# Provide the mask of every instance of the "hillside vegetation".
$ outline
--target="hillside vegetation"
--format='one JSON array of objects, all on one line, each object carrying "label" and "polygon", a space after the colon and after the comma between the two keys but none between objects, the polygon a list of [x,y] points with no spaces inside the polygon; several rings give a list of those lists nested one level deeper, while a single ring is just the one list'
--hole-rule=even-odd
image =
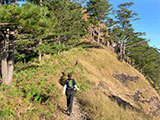
[{"label": "hillside vegetation", "polygon": [[[66,98],[62,94],[62,85],[68,73],[72,72],[75,79],[80,89],[80,91],[76,93],[76,96],[81,105],[81,109],[88,113],[88,117],[92,120],[153,120],[151,119],[159,120],[159,110],[160,100],[159,96],[155,91],[149,84],[142,74],[128,64],[118,60],[116,54],[112,53],[108,48],[94,44],[91,44],[84,48],[79,47],[63,52],[58,55],[49,56],[47,55],[43,57],[41,62],[38,62],[36,59],[26,64],[18,63],[16,65],[13,82],[11,86],[6,86],[2,84],[0,88],[0,106],[1,110],[0,117],[3,120],[23,120],[40,120],[44,119],[51,120],[64,120],[66,116],[63,112],[66,108]],[[131,78],[139,78],[134,80],[130,79],[119,79],[115,76],[119,76],[122,78],[128,76]],[[62,71],[66,74],[63,76]]]},{"label": "hillside vegetation", "polygon": [[[160,91],[160,49],[149,46],[147,38],[142,36],[146,34],[143,32],[135,32],[132,22],[139,19],[137,16],[138,14],[133,10],[129,8],[134,5],[134,2],[128,2],[119,4],[115,9],[109,2],[108,0],[62,0],[38,1],[33,0],[21,5],[13,4],[17,1],[4,0],[0,2],[0,60],[1,70],[0,68],[2,82],[7,85],[11,84],[14,70],[14,63],[21,62],[25,63],[30,61],[31,59],[38,58],[40,62],[42,58],[45,54],[52,54],[50,55],[58,54],[64,51],[74,48],[79,45],[79,41],[84,37],[91,38],[90,40],[95,41],[104,45],[116,52],[120,61],[126,61],[133,66],[145,76],[155,90],[158,92]],[[125,78],[133,79],[132,76],[121,75]],[[113,76],[115,77],[120,76],[115,74]]]},{"label": "hillside vegetation", "polygon": [[[139,19],[136,12],[130,8],[135,2],[120,3],[115,9],[109,2],[109,0],[51,0],[47,1],[27,0],[28,2],[21,5],[16,3],[18,1],[10,0],[1,0],[0,3],[0,81],[0,119],[5,120],[81,120],[85,119],[90,120],[153,120],[151,119],[160,120],[160,99],[159,95],[160,91],[160,49],[149,46],[147,38],[143,37],[145,33],[134,29],[132,22]],[[66,104],[66,97],[62,95],[63,85],[68,73],[72,73],[80,90],[76,92],[74,104],[74,117],[71,118],[65,114]]]}]

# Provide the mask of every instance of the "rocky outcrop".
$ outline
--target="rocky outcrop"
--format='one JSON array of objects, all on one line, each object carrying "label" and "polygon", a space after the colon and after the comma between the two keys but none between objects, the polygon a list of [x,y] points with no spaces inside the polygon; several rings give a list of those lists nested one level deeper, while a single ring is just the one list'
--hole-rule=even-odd
[{"label": "rocky outcrop", "polygon": [[118,80],[123,84],[125,85],[126,81],[130,81],[135,82],[140,78],[137,76],[133,76],[127,75],[123,73],[121,74],[112,74],[113,77]]},{"label": "rocky outcrop", "polygon": [[[127,108],[130,109],[143,112],[152,116],[158,116],[160,113],[160,100],[156,94],[151,95],[147,95],[148,92],[153,90],[154,89],[150,87],[145,89],[139,89],[141,88],[134,90],[136,91],[132,91],[132,93],[128,93],[128,91],[123,93],[118,93],[114,90],[107,84],[103,82],[100,82],[97,86],[102,88],[107,92],[104,92],[106,96],[112,100],[112,101],[117,102],[117,104],[125,109]],[[126,81],[130,81],[135,82],[140,78],[137,76],[132,76],[124,74],[113,74],[113,77],[120,81],[124,86],[126,83]]]}]

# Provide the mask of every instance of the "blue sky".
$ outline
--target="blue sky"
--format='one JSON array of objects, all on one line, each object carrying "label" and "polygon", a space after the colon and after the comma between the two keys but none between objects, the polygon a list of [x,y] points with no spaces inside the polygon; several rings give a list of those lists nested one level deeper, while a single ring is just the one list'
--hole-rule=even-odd
[{"label": "blue sky", "polygon": [[121,3],[130,2],[134,2],[134,4],[130,9],[137,13],[138,13],[138,17],[141,19],[134,22],[133,21],[133,26],[136,31],[139,32],[146,32],[146,34],[145,38],[152,40],[149,43],[150,46],[156,47],[160,49],[160,0],[109,0],[109,3],[113,4],[113,5],[115,9],[117,5]]}]

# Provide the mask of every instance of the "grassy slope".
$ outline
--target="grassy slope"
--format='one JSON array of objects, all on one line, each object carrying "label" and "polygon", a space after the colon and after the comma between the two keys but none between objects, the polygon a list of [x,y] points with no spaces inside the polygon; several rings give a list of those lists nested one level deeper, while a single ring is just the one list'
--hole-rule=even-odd
[{"label": "grassy slope", "polygon": [[[66,59],[66,60],[71,62],[69,64],[73,66],[77,59],[80,67],[81,66],[82,71],[78,71],[79,69],[75,72],[74,76],[77,80],[79,84],[80,81],[86,81],[89,86],[88,91],[86,92],[82,92],[78,94],[78,97],[82,105],[84,105],[84,109],[89,113],[91,118],[97,120],[109,120],[111,119],[116,120],[120,119],[124,120],[145,119],[149,119],[149,116],[129,110],[123,110],[125,109],[119,107],[116,103],[111,101],[106,94],[108,95],[111,93],[119,96],[133,104],[134,106],[138,107],[139,105],[134,102],[126,97],[125,96],[126,92],[131,94],[135,92],[137,90],[144,89],[148,89],[150,86],[142,74],[139,73],[139,72],[129,65],[118,61],[116,55],[111,52],[107,49],[90,49],[78,51],[80,50],[76,49],[61,55]],[[139,76],[139,80],[135,83],[131,82],[127,83],[127,87],[125,87],[117,80],[112,77],[113,72],[114,73],[125,73],[128,75],[135,76],[135,75]],[[109,90],[107,90],[107,91],[100,87],[98,87],[99,82],[103,83],[107,86]],[[149,96],[153,94],[157,95],[155,91],[153,89],[147,92],[146,98],[147,97],[151,97]],[[145,108],[145,107],[148,108],[148,105],[141,105]],[[85,79],[81,78],[79,77],[84,75]]]},{"label": "grassy slope", "polygon": [[[90,48],[86,49],[76,48],[58,55],[52,56],[45,56],[41,63],[35,62],[29,63],[25,65],[17,66],[12,86],[7,87],[3,85],[1,87],[0,97],[1,101],[0,105],[1,111],[2,111],[0,115],[1,119],[31,119],[38,120],[46,118],[49,119],[63,120],[65,115],[61,112],[65,109],[65,96],[62,96],[62,91],[63,87],[59,83],[59,81],[62,76],[61,72],[70,73],[68,72],[73,72],[73,75],[77,83],[81,90],[76,95],[82,105],[84,110],[88,112],[89,116],[94,120],[144,120],[151,119],[148,115],[128,109],[120,108],[117,103],[112,101],[107,96],[111,94],[117,95],[129,102],[133,105],[137,107],[142,106],[147,112],[148,104],[144,104],[136,103],[130,99],[125,96],[126,92],[131,94],[140,89],[145,89],[150,87],[149,83],[145,80],[144,76],[139,73],[139,72],[129,65],[118,61],[116,55],[109,50],[105,48]],[[129,75],[135,76],[135,75],[139,76],[139,80],[136,82],[128,82],[126,87],[117,80],[112,77],[112,73],[125,73]],[[157,96],[156,92],[151,88],[144,96],[149,98],[153,94]],[[103,88],[98,86],[100,82],[104,84],[108,89]],[[66,79],[64,77],[62,80]]]}]

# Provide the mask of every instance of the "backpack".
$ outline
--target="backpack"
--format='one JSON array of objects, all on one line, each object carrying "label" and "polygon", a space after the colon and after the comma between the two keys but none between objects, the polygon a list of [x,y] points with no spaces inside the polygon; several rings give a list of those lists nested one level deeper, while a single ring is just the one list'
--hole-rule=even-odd
[{"label": "backpack", "polygon": [[68,81],[68,86],[71,90],[72,89],[74,88],[73,84],[73,80],[71,79],[66,80]]}]

